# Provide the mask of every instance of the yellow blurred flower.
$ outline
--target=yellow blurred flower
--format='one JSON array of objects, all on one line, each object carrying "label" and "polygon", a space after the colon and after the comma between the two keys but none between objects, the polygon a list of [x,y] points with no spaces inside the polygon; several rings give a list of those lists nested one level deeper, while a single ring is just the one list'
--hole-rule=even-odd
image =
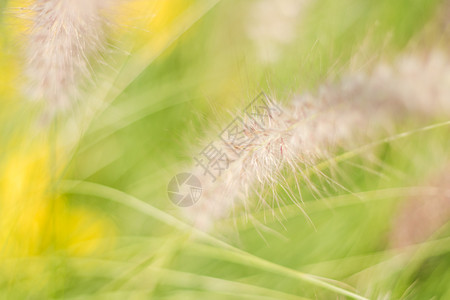
[{"label": "yellow blurred flower", "polygon": [[58,167],[51,164],[54,156],[50,147],[42,143],[36,143],[20,151],[7,153],[0,163],[0,243],[1,247],[0,258],[5,259],[41,255],[51,250],[63,251],[69,255],[81,256],[92,254],[101,249],[105,245],[101,242],[102,238],[111,236],[113,232],[113,226],[105,219],[86,209],[72,207],[68,205],[65,198],[52,192],[54,178],[58,171],[51,171]]},{"label": "yellow blurred flower", "polygon": [[155,1],[135,0],[125,2],[122,6],[118,8],[119,13],[116,22],[118,26],[132,32],[133,36],[133,43],[138,47],[143,44],[150,43],[152,49],[158,49],[165,46],[169,40],[173,37],[174,33],[172,27],[178,20],[191,6],[196,1],[190,0],[173,0]]},{"label": "yellow blurred flower", "polygon": [[194,2],[191,0],[170,0],[158,1],[136,0],[124,2],[120,8],[118,8],[119,12],[117,20],[118,25],[120,26],[137,29],[141,34],[146,35],[146,34],[150,37],[160,33],[165,30],[167,26],[171,24],[176,18],[190,6]]},{"label": "yellow blurred flower", "polygon": [[[0,76],[0,101],[7,99],[11,99],[16,91],[16,83],[19,71],[18,70],[18,66],[16,61],[11,53],[6,49],[5,42],[6,37],[0,37],[0,71],[1,69]],[[2,33],[0,31],[0,36]]]}]

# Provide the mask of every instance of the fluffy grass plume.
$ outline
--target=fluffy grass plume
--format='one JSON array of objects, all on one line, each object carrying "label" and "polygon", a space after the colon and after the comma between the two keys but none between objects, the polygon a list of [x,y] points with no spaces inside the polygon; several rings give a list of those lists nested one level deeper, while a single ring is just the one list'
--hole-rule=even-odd
[{"label": "fluffy grass plume", "polygon": [[450,218],[450,175],[448,164],[443,170],[436,175],[430,180],[423,185],[428,186],[432,192],[428,195],[415,195],[407,199],[401,206],[392,223],[392,230],[389,236],[390,243],[395,247],[403,247],[425,242],[429,238],[447,223]]},{"label": "fluffy grass plume", "polygon": [[107,23],[104,12],[112,3],[108,0],[37,0],[32,2],[28,8],[31,20],[31,26],[28,33],[28,42],[26,52],[26,60],[27,76],[29,80],[29,89],[32,98],[45,101],[49,111],[70,107],[71,103],[77,96],[81,82],[91,75],[91,59],[98,59],[105,42],[105,27]]},{"label": "fluffy grass plume", "polygon": [[[334,158],[338,149],[350,150],[358,145],[358,141],[369,141],[374,139],[380,131],[390,131],[399,123],[411,117],[431,120],[437,117],[450,115],[450,60],[443,54],[437,51],[426,55],[415,56],[411,55],[402,57],[393,67],[383,64],[379,65],[371,74],[350,74],[338,84],[321,86],[315,94],[306,94],[298,96],[278,114],[272,113],[267,114],[268,119],[264,127],[255,126],[253,119],[247,119],[241,128],[251,143],[243,146],[242,140],[226,141],[231,148],[222,141],[216,141],[225,152],[221,159],[230,167],[222,172],[217,180],[211,180],[211,174],[197,167],[192,171],[201,181],[203,188],[203,195],[197,204],[184,210],[188,217],[200,228],[210,230],[216,220],[229,216],[230,212],[243,207],[247,209],[253,205],[249,199],[256,195],[259,200],[258,207],[269,209],[280,206],[282,199],[276,191],[278,186],[286,193],[288,198],[301,208],[302,194],[300,187],[301,181],[306,183],[313,191],[318,189],[309,181],[310,171],[324,177],[330,183],[343,187],[316,167],[321,160]],[[293,175],[298,174],[295,179],[299,196],[291,189],[284,172],[285,168]],[[210,166],[218,165],[220,157],[217,156]],[[235,155],[236,150],[241,152],[240,156]]]}]

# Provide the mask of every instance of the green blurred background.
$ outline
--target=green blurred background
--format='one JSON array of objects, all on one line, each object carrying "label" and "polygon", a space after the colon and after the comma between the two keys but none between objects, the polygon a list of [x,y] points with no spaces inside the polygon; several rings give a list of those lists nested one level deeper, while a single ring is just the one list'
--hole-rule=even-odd
[{"label": "green blurred background", "polygon": [[[179,209],[170,202],[166,193],[167,184],[174,175],[187,169],[195,152],[208,142],[211,127],[218,133],[234,112],[246,106],[261,90],[285,104],[293,95],[315,90],[323,82],[332,81],[349,72],[366,71],[380,61],[391,61],[402,52],[426,50],[438,46],[448,50],[445,29],[450,11],[448,1],[426,0],[326,0],[306,1],[168,0],[164,1],[132,1],[119,8],[115,27],[111,34],[111,56],[106,59],[111,68],[100,69],[93,87],[113,78],[115,89],[86,88],[86,94],[95,95],[100,90],[106,95],[90,113],[90,101],[82,101],[73,112],[80,116],[67,126],[63,119],[48,127],[39,124],[39,105],[29,102],[21,92],[25,23],[16,10],[24,1],[1,1],[0,28],[0,226],[0,298],[8,299],[346,299],[340,288],[371,299],[450,299],[450,251],[449,229],[445,226],[427,241],[399,249],[390,248],[389,240],[393,218],[404,200],[424,191],[413,187],[420,186],[449,160],[450,133],[447,126],[422,131],[378,145],[335,166],[343,176],[336,177],[352,194],[311,175],[311,180],[322,192],[321,197],[305,191],[305,209],[314,224],[310,224],[295,205],[283,207],[286,218],[280,223],[268,217],[264,226],[244,222],[241,215],[221,221],[221,231],[200,235],[170,217],[182,220]],[[416,130],[419,123],[413,120],[398,127],[399,132]],[[309,274],[322,277],[329,285],[319,286]],[[262,212],[255,212],[254,217],[264,222]]]}]

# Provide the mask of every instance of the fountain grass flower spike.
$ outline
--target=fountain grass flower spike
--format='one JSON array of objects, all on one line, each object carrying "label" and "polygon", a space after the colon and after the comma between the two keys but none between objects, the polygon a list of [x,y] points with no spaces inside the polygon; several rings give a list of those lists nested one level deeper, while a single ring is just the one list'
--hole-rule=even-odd
[{"label": "fountain grass flower spike", "polygon": [[91,76],[92,69],[90,61],[94,58],[99,59],[100,53],[105,44],[105,29],[108,22],[105,16],[105,10],[112,4],[110,0],[34,0],[28,9],[30,13],[31,23],[28,34],[28,42],[26,54],[26,71],[29,82],[29,91],[33,99],[45,101],[49,112],[70,107],[77,95],[82,82]]},{"label": "fountain grass flower spike", "polygon": [[[447,119],[450,115],[450,59],[438,51],[425,55],[411,55],[402,57],[392,66],[381,64],[370,74],[350,74],[337,84],[325,84],[314,94],[307,94],[296,97],[291,103],[282,110],[282,114],[272,116],[263,130],[253,127],[250,119],[245,122],[253,141],[241,149],[241,154],[235,159],[231,149],[226,153],[229,158],[229,167],[213,182],[198,166],[191,171],[200,179],[203,190],[202,196],[198,202],[184,211],[188,218],[198,227],[204,230],[211,230],[217,220],[228,217],[233,211],[248,210],[252,208],[272,209],[281,206],[283,201],[296,203],[301,210],[302,192],[300,188],[304,184],[320,197],[320,192],[311,182],[310,175],[314,174],[324,177],[325,181],[340,188],[346,188],[320,170],[317,166],[323,160],[333,159],[339,149],[349,150],[359,147],[362,142],[369,143],[383,132],[395,130],[395,126],[410,117],[420,120],[430,120],[441,117]],[[286,177],[287,173],[294,177],[295,184]],[[259,201],[249,201],[250,196],[255,196]],[[231,144],[236,148],[240,146]]]}]

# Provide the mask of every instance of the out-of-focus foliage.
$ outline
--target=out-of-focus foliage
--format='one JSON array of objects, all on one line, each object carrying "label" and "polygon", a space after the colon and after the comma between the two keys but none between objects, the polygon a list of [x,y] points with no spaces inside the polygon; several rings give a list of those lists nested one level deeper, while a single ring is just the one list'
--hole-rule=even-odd
[{"label": "out-of-focus foliage", "polygon": [[[420,184],[449,160],[449,126],[416,133],[384,143],[325,172],[349,190],[343,190],[312,175],[311,180],[327,197],[305,192],[305,208],[316,228],[309,224],[300,210],[295,205],[284,207],[285,219],[280,223],[258,212],[253,217],[266,225],[247,223],[244,215],[222,221],[224,231],[213,237],[193,238],[191,232],[172,220],[170,216],[182,219],[178,209],[167,199],[166,188],[170,179],[190,164],[192,153],[206,145],[201,141],[213,127],[218,130],[231,119],[229,112],[243,108],[262,90],[286,103],[292,94],[313,90],[323,81],[340,77],[347,72],[363,70],[382,60],[389,60],[403,52],[428,50],[441,41],[440,12],[449,4],[438,0],[343,0],[302,1],[302,6],[287,0],[272,9],[273,1],[166,0],[162,1],[130,1],[115,8],[112,19],[114,23],[106,60],[110,66],[97,71],[118,79],[102,99],[96,99],[105,106],[92,108],[92,102],[84,101],[72,113],[78,116],[69,126],[63,119],[49,125],[43,124],[37,105],[28,101],[23,91],[23,56],[26,24],[16,9],[23,1],[0,2],[0,205],[0,298],[161,299],[235,299],[249,298],[297,299],[301,297],[324,299],[336,298],[339,293],[304,281],[303,272],[332,279],[329,283],[372,299],[411,299],[450,298],[446,283],[450,281],[448,225],[427,241],[402,249],[390,249],[388,238],[392,221],[400,202],[416,191],[408,187]],[[102,89],[103,75],[95,79],[94,87],[85,91],[88,96]],[[416,129],[415,121],[399,126],[402,132]],[[241,252],[230,250],[223,242],[238,248]]]}]

